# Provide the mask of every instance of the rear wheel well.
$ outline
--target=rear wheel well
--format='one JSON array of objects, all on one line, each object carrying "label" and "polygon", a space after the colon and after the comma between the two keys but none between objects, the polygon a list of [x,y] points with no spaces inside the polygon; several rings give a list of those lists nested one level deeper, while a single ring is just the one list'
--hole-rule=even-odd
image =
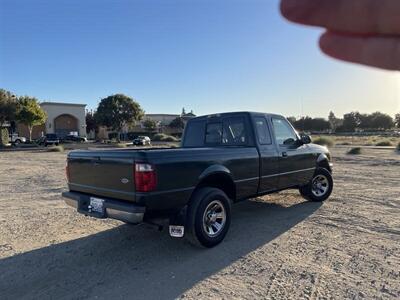
[{"label": "rear wheel well", "polygon": [[330,166],[328,160],[325,159],[319,162],[318,163],[318,167],[320,167],[326,169],[331,173],[332,171]]},{"label": "rear wheel well", "polygon": [[212,187],[217,188],[225,192],[225,193],[228,197],[230,199],[234,201],[236,198],[236,188],[235,184],[230,176],[222,173],[215,173],[217,174],[213,174],[209,175],[203,179],[201,181],[197,186],[196,189],[197,190],[204,187]]}]

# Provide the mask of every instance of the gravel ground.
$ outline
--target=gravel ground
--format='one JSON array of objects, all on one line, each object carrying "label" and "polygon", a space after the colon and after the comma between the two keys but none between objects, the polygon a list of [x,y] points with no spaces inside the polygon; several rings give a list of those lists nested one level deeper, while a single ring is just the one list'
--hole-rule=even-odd
[{"label": "gravel ground", "polygon": [[0,299],[45,299],[128,298],[143,299],[202,298],[280,299],[284,298],[323,299],[365,298],[394,299],[400,296],[400,155],[390,150],[366,149],[361,156],[350,156],[345,154],[346,149],[336,147],[333,151],[335,167],[335,186],[333,196],[324,204],[304,202],[296,191],[287,191],[234,205],[232,226],[224,242],[214,249],[203,250],[192,247],[184,240],[170,238],[166,231],[160,233],[147,225],[131,226],[110,220],[96,220],[79,215],[63,203],[60,194],[65,187],[64,175],[65,153],[0,152]]}]

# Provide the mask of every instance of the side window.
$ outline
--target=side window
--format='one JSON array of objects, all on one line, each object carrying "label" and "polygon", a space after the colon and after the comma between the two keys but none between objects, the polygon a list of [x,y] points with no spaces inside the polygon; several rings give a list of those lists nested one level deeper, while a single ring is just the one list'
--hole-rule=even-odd
[{"label": "side window", "polygon": [[206,130],[205,143],[208,144],[220,144],[222,141],[222,123],[209,123],[208,125],[207,123]]},{"label": "side window", "polygon": [[238,117],[231,117],[233,118],[228,118],[224,119],[223,124],[223,132],[222,143],[226,145],[244,145],[248,144],[248,134],[247,132],[245,123],[244,118]]},{"label": "side window", "polygon": [[288,122],[283,119],[272,118],[273,125],[274,131],[277,142],[280,145],[292,145],[296,142],[297,138],[296,134]]},{"label": "side window", "polygon": [[185,131],[184,143],[183,147],[199,147],[203,146],[204,142],[205,122],[206,121],[193,121],[188,123],[186,128]]},{"label": "side window", "polygon": [[259,143],[262,145],[268,145],[272,143],[270,134],[266,119],[263,117],[256,117],[255,120],[255,127],[257,134]]}]

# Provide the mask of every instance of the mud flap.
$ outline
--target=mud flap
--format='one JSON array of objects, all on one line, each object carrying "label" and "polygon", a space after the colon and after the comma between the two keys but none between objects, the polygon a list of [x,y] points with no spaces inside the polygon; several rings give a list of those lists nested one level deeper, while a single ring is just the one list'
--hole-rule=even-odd
[{"label": "mud flap", "polygon": [[184,226],[170,225],[169,226],[169,233],[171,237],[180,238],[184,237]]},{"label": "mud flap", "polygon": [[184,237],[186,218],[186,214],[187,208],[186,206],[182,209],[176,214],[170,217],[169,222],[169,233],[171,237],[180,238]]}]

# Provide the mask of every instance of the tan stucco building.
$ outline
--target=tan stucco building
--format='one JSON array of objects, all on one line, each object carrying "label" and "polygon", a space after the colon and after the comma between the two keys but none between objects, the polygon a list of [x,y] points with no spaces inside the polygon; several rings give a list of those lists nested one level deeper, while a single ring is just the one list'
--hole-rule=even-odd
[{"label": "tan stucco building", "polygon": [[[61,137],[71,133],[77,133],[79,136],[86,137],[86,123],[85,110],[86,104],[65,103],[53,102],[43,102],[39,104],[47,114],[47,119],[45,124],[40,126],[36,126],[33,128],[32,137],[34,139],[39,138],[42,134],[51,133],[55,133]],[[29,136],[29,132],[26,126],[22,124],[17,124],[17,131],[20,136]]]}]

